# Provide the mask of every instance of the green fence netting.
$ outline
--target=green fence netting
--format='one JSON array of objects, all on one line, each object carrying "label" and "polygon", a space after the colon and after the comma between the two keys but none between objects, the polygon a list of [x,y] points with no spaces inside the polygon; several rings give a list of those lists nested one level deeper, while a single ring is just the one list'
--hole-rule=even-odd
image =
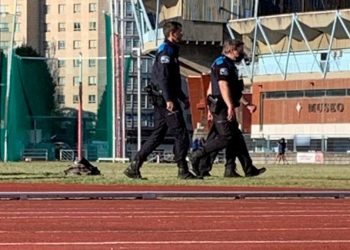
[{"label": "green fence netting", "polygon": [[[8,135],[7,140],[7,160],[12,161],[20,160],[24,150],[31,142],[31,133],[34,129],[34,123],[33,116],[49,116],[54,106],[53,94],[54,88],[49,84],[52,84],[52,79],[45,61],[41,60],[29,60],[23,59],[17,55],[13,55],[10,82],[8,86],[6,79],[2,79],[3,86],[1,96],[2,111],[1,115],[2,120],[1,133],[1,159],[4,159],[4,151],[5,139],[4,135],[6,130]],[[8,103],[8,110],[5,110],[6,106],[6,95],[5,93],[7,88],[10,88]],[[5,72],[7,67],[6,60],[3,60],[2,72]],[[5,120],[5,112],[8,112],[7,119],[7,124]],[[51,126],[47,123],[46,127]]]}]

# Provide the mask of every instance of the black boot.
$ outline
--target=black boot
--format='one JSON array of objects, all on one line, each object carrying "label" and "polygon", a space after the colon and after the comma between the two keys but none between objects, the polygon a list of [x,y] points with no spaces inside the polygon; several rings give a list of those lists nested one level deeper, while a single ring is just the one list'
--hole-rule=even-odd
[{"label": "black boot", "polygon": [[191,173],[188,168],[187,162],[185,163],[179,163],[178,166],[178,178],[181,179],[202,179],[204,178],[200,176],[196,176]]},{"label": "black boot", "polygon": [[200,164],[201,156],[202,158],[205,154],[205,151],[202,149],[198,149],[190,154],[190,156],[189,156],[193,172],[199,175],[200,173]]},{"label": "black boot", "polygon": [[248,177],[252,177],[260,175],[264,173],[265,171],[266,173],[266,168],[263,168],[265,167],[259,169],[254,166],[252,166],[246,174],[245,172],[245,176]]},{"label": "black boot", "polygon": [[241,175],[237,173],[235,168],[229,167],[227,167],[225,168],[224,177],[231,178],[237,178],[242,177]]},{"label": "black boot", "polygon": [[128,177],[134,179],[141,179],[142,177],[139,169],[141,168],[142,162],[138,160],[133,160],[129,165],[124,171],[123,173]]}]

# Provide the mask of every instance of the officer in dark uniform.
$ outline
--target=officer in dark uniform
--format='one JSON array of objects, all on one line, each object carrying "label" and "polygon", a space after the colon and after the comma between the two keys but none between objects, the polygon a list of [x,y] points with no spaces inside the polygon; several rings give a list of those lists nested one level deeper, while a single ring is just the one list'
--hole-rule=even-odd
[{"label": "officer in dark uniform", "polygon": [[154,106],[154,110],[155,128],[150,136],[137,153],[133,160],[124,173],[128,178],[141,178],[140,168],[151,152],[161,144],[168,131],[175,139],[174,146],[174,155],[178,168],[178,177],[182,179],[192,179],[197,178],[189,172],[186,158],[190,142],[184,119],[180,101],[184,104],[185,109],[189,108],[189,100],[183,92],[181,88],[181,81],[180,68],[178,59],[179,55],[179,48],[177,44],[182,41],[182,24],[172,21],[164,24],[163,28],[163,32],[166,39],[160,46],[156,54],[155,61],[153,65],[151,80],[152,84],[149,94]]},{"label": "officer in dark uniform", "polygon": [[258,169],[253,165],[241,131],[239,130],[238,123],[235,116],[235,107],[239,107],[242,94],[242,84],[239,80],[238,75],[238,71],[234,63],[242,60],[244,56],[244,43],[238,40],[229,40],[224,42],[223,51],[223,55],[219,56],[214,62],[211,67],[211,88],[212,98],[209,104],[210,109],[213,116],[213,128],[215,132],[215,136],[211,136],[203,147],[192,154],[191,159],[192,166],[195,172],[199,171],[199,166],[201,159],[211,154],[225,148],[226,150],[226,163],[225,176],[235,171],[235,157],[239,155],[244,160],[243,169],[247,177],[252,176],[256,176],[266,171],[265,168]]}]

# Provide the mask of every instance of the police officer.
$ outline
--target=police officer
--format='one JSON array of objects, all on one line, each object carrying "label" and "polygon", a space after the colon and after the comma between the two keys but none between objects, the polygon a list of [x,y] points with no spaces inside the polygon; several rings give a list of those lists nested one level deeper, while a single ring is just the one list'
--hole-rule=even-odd
[{"label": "police officer", "polygon": [[238,40],[228,40],[224,43],[222,55],[215,60],[211,67],[211,92],[213,97],[217,103],[209,103],[213,117],[213,125],[216,135],[209,138],[203,148],[196,151],[191,155],[191,162],[194,170],[198,170],[201,158],[205,157],[216,151],[226,148],[226,167],[225,171],[232,172],[235,167],[234,163],[236,155],[240,155],[244,160],[243,168],[246,176],[248,177],[260,175],[267,170],[264,168],[258,169],[253,165],[241,131],[239,130],[238,123],[235,116],[235,107],[238,107],[242,94],[242,84],[239,80],[238,75],[238,71],[234,63],[240,61],[244,58],[244,43]]},{"label": "police officer", "polygon": [[178,168],[178,177],[182,179],[195,179],[196,177],[189,171],[186,158],[190,142],[183,115],[179,100],[184,104],[185,109],[189,108],[189,100],[183,92],[181,88],[181,81],[180,68],[178,59],[179,55],[179,48],[178,44],[182,41],[182,25],[174,21],[164,23],[163,32],[166,39],[160,46],[156,54],[155,61],[153,65],[151,80],[152,83],[159,94],[160,99],[156,97],[154,103],[154,111],[155,127],[152,133],[137,153],[129,166],[124,172],[127,177],[136,179],[141,178],[140,168],[151,152],[161,144],[168,131],[175,139],[174,146],[174,158]]}]

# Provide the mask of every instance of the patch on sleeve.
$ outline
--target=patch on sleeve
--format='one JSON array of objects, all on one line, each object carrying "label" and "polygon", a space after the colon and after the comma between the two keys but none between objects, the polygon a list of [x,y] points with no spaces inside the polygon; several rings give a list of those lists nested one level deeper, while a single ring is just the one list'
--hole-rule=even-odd
[{"label": "patch on sleeve", "polygon": [[165,55],[164,55],[160,57],[160,61],[162,64],[166,64],[170,62],[170,60],[169,56]]},{"label": "patch on sleeve", "polygon": [[229,74],[228,69],[226,68],[220,68],[220,70],[219,74],[223,76],[228,76]]}]

